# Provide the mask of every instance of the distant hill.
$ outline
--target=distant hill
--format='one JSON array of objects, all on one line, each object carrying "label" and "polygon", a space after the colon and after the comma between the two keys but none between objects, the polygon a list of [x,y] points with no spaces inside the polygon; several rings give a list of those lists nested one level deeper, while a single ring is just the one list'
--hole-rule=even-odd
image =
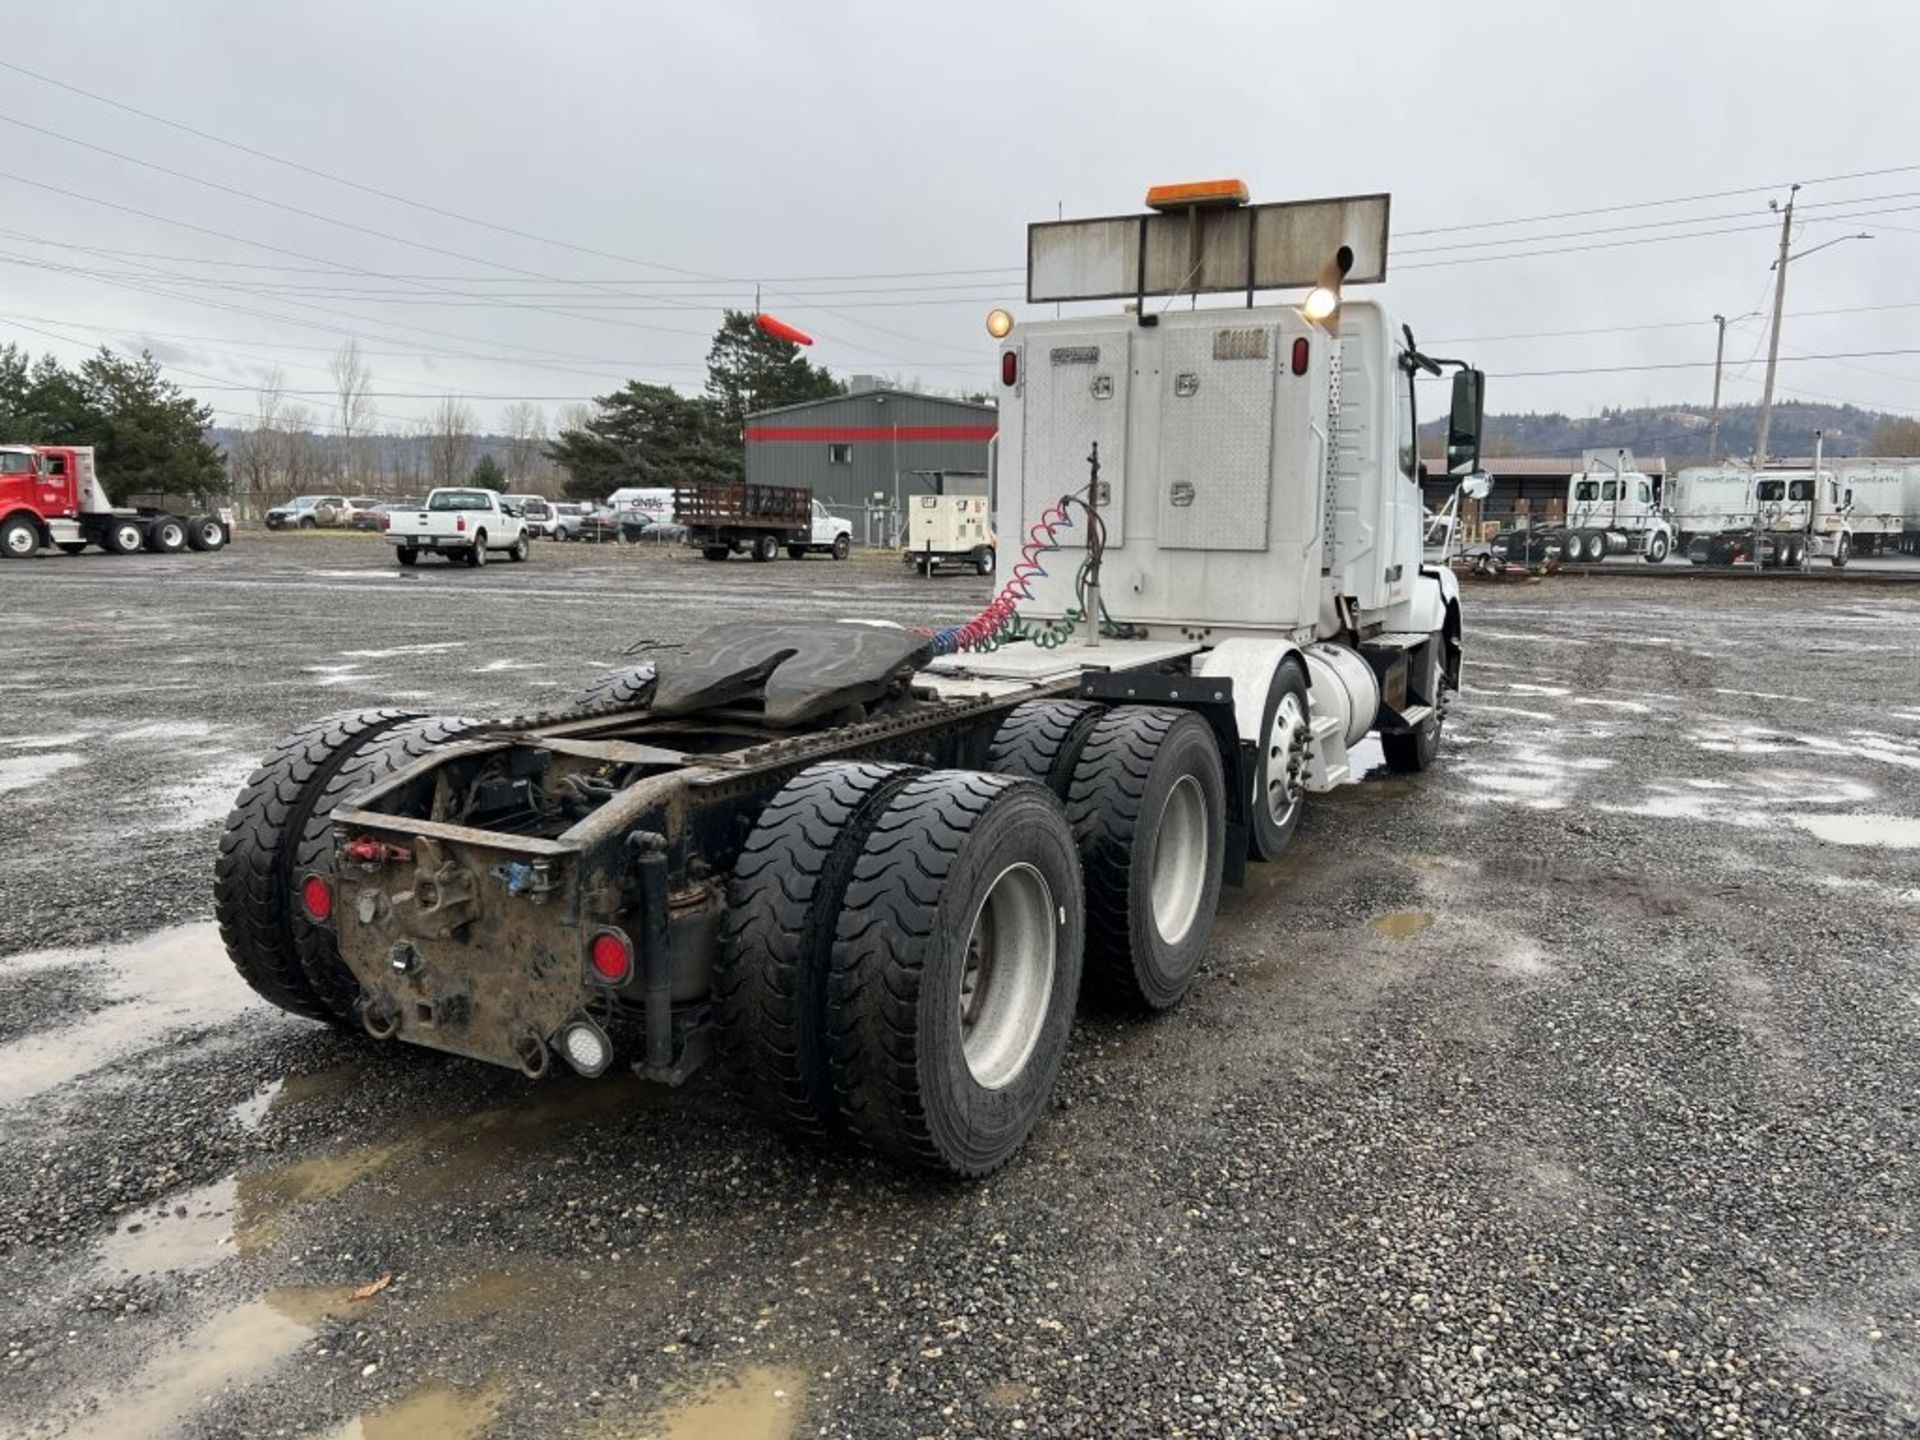
[{"label": "distant hill", "polygon": [[[1578,457],[1585,449],[1626,447],[1640,454],[1665,455],[1671,468],[1707,459],[1710,409],[1704,406],[1683,405],[1603,410],[1596,416],[1577,418],[1558,413],[1489,414],[1483,448],[1488,456],[1513,455]],[[1774,458],[1811,456],[1816,431],[1824,432],[1824,453],[1835,456],[1873,453],[1873,438],[1880,425],[1904,418],[1853,406],[1787,402],[1774,405],[1768,448]],[[1722,456],[1749,456],[1756,445],[1759,413],[1755,404],[1723,408],[1720,444]],[[1422,425],[1423,450],[1434,451],[1444,437],[1444,419]]]}]

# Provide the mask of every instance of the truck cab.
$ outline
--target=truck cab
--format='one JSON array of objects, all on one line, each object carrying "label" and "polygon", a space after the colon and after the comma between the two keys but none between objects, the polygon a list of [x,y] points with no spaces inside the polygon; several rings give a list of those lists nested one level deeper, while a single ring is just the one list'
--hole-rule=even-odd
[{"label": "truck cab", "polygon": [[92,544],[117,555],[145,550],[163,554],[222,549],[231,536],[231,512],[184,516],[153,509],[115,507],[96,474],[93,447],[69,445],[0,445],[0,558],[24,560],[50,545],[67,554],[78,554]]},{"label": "truck cab", "polygon": [[1655,480],[1634,468],[1630,451],[1588,451],[1583,469],[1569,478],[1564,556],[1568,561],[1598,563],[1611,555],[1638,554],[1651,563],[1662,563],[1676,546],[1674,519],[1662,506]]}]

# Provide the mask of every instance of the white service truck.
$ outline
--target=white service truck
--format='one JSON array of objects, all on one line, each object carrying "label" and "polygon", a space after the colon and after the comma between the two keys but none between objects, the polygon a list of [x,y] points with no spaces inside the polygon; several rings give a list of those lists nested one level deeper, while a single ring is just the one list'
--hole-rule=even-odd
[{"label": "white service truck", "polygon": [[1653,564],[1662,563],[1676,546],[1675,523],[1661,506],[1653,478],[1637,470],[1629,451],[1588,451],[1580,472],[1570,476],[1562,557],[1567,563],[1599,563],[1611,555],[1634,554]]},{"label": "white service truck", "polygon": [[440,487],[429,492],[424,509],[390,511],[385,536],[402,567],[413,567],[423,553],[437,553],[474,567],[484,566],[490,557],[497,554],[512,561],[525,562],[531,550],[527,521],[503,503],[500,493],[483,487]]},{"label": "white service truck", "polygon": [[[1128,308],[1021,324],[997,310],[1000,532],[1024,538],[993,603],[970,619],[930,630],[814,617],[720,624],[660,661],[603,676],[565,710],[490,724],[377,710],[331,717],[289,737],[241,791],[216,862],[216,906],[230,959],[253,988],[285,1009],[375,1037],[451,1051],[539,1076],[562,1066],[592,1078],[620,1068],[675,1084],[711,1057],[732,1091],[799,1133],[851,1139],[903,1164],[974,1177],[1004,1164],[1048,1111],[1081,996],[1139,1011],[1167,1010],[1196,982],[1223,886],[1288,847],[1309,796],[1360,778],[1354,746],[1377,731],[1388,767],[1410,773],[1433,764],[1464,656],[1460,599],[1452,572],[1423,564],[1415,380],[1453,368],[1448,468],[1475,470],[1484,394],[1479,371],[1424,355],[1381,305],[1341,294],[1386,274],[1387,196],[1248,206],[1244,186],[1219,182],[1149,191],[1147,214],[1029,228],[1029,305],[1129,300]],[[1173,308],[1150,297],[1244,294],[1245,308]]]}]

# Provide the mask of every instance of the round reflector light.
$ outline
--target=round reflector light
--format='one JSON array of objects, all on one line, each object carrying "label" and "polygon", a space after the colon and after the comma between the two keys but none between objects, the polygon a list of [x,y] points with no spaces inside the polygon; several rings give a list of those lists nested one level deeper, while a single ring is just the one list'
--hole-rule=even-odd
[{"label": "round reflector light", "polygon": [[594,937],[590,945],[590,962],[597,976],[610,983],[623,983],[630,974],[632,966],[632,954],[628,943],[620,936],[611,932],[601,932]]},{"label": "round reflector light", "polygon": [[1004,339],[1014,329],[1014,320],[1010,312],[1003,308],[995,308],[989,312],[986,322],[987,331],[994,339]]},{"label": "round reflector light", "polygon": [[333,902],[332,885],[323,877],[317,874],[307,876],[302,885],[302,902],[311,920],[324,923],[330,918]]},{"label": "round reflector light", "polygon": [[606,1069],[612,1058],[611,1045],[604,1033],[591,1023],[579,1022],[568,1027],[562,1034],[561,1045],[562,1051],[570,1066],[582,1075],[590,1078],[598,1075]]}]

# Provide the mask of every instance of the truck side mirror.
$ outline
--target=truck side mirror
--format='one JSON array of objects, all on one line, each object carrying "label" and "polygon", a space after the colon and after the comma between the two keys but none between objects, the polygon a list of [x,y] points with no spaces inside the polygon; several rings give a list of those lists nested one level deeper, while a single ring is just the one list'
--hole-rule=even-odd
[{"label": "truck side mirror", "polygon": [[1447,464],[1451,474],[1469,473],[1479,469],[1481,438],[1484,415],[1484,372],[1468,367],[1454,372],[1448,432]]}]

